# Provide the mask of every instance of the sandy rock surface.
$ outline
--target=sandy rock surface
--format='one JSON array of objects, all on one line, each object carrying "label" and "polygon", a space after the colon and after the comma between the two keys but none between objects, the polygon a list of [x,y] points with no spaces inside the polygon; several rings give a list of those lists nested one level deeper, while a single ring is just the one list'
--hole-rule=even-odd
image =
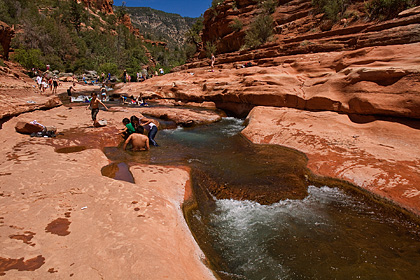
[{"label": "sandy rock surface", "polygon": [[[66,107],[62,106],[46,111],[37,111],[23,114],[4,123],[0,132],[1,145],[0,162],[0,274],[9,279],[214,279],[212,274],[202,262],[203,255],[195,242],[183,217],[180,207],[184,199],[185,189],[189,187],[189,171],[178,168],[157,166],[135,165],[130,168],[136,184],[115,180],[101,175],[101,168],[110,163],[101,150],[104,146],[116,146],[122,139],[116,134],[122,126],[121,118],[135,112],[129,108],[115,112],[99,111],[99,117],[109,121],[106,127],[94,128],[90,119],[90,112],[83,106]],[[57,126],[58,134],[57,138],[37,138],[15,132],[15,124],[19,121],[35,120],[45,125]],[[86,149],[71,153],[57,153],[55,149],[81,146]]]},{"label": "sandy rock surface", "polygon": [[256,107],[251,112],[248,118],[250,124],[241,132],[254,143],[281,145],[299,150],[308,156],[308,167],[316,174],[338,178],[346,180],[381,197],[391,201],[415,214],[420,216],[420,152],[419,148],[420,138],[420,133],[417,122],[398,123],[378,120],[362,123],[352,122],[347,115],[342,115],[332,112],[310,112],[287,108],[261,107]]}]

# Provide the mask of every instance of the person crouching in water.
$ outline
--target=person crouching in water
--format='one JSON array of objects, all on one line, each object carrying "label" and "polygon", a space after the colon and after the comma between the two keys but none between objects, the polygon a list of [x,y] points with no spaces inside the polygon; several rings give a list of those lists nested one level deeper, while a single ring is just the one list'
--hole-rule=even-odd
[{"label": "person crouching in water", "polygon": [[157,133],[158,129],[156,125],[154,124],[152,119],[149,119],[140,114],[140,124],[145,127],[148,132],[148,137],[151,145],[155,146],[159,146],[155,140],[154,139]]},{"label": "person crouching in water", "polygon": [[149,142],[149,138],[146,136],[142,134],[144,129],[140,126],[136,132],[131,134],[126,140],[123,147],[124,151],[127,147],[127,145],[131,142],[133,151],[147,151],[150,149]]},{"label": "person crouching in water", "polygon": [[133,125],[128,118],[124,118],[123,121],[122,121],[125,126],[125,127],[121,133],[122,137],[126,140],[130,135],[136,132],[136,131]]},{"label": "person crouching in water", "polygon": [[93,122],[94,127],[98,127],[99,125],[99,124],[96,119],[97,119],[97,115],[99,111],[99,104],[100,104],[107,110],[108,110],[107,106],[98,99],[97,98],[97,94],[94,92],[92,92],[91,97],[90,103],[87,109],[91,108],[91,114]]}]

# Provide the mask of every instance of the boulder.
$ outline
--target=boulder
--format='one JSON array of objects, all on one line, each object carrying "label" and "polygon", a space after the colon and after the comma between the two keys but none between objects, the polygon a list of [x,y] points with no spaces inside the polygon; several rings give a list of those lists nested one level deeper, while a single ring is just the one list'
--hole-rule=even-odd
[{"label": "boulder", "polygon": [[30,123],[26,122],[18,122],[15,127],[15,130],[20,133],[26,134],[30,134],[34,133],[41,132],[44,130],[44,127],[40,125]]}]

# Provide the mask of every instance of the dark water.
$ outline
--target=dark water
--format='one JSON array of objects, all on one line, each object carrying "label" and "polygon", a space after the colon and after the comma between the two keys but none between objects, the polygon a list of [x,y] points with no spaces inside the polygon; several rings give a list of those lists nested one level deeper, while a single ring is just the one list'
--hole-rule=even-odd
[{"label": "dark water", "polygon": [[[197,201],[187,207],[186,218],[195,237],[208,258],[212,263],[212,267],[222,279],[413,279],[420,279],[420,228],[400,213],[373,201],[366,197],[353,191],[347,186],[338,187],[328,186],[314,187],[304,166],[306,160],[300,153],[280,147],[253,145],[237,134],[242,128],[240,119],[226,118],[220,123],[189,129],[180,129],[159,131],[155,140],[161,145],[148,152],[124,152],[119,148],[107,148],[105,152],[116,164],[134,162],[169,165],[187,165],[192,167],[194,189]],[[234,200],[230,197],[247,199],[249,193],[265,205],[248,200]]]}]

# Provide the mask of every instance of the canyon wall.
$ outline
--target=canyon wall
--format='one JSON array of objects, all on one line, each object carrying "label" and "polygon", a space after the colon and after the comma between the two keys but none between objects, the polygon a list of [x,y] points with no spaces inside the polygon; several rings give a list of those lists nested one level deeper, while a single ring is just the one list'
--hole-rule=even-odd
[{"label": "canyon wall", "polygon": [[[362,3],[356,1],[348,10],[350,16],[334,23],[326,19],[323,14],[316,14],[310,1],[305,0],[289,1],[278,6],[273,13],[273,35],[267,43],[255,48],[244,49],[244,37],[252,21],[261,9],[252,1],[226,1],[215,8],[207,10],[204,16],[205,27],[202,36],[204,47],[209,41],[217,47],[215,72],[210,72],[210,62],[206,55],[206,50],[201,50],[199,57],[173,70],[182,73],[200,73],[200,75],[187,76],[180,82],[172,79],[152,86],[162,97],[183,100],[192,98],[196,101],[213,101],[221,108],[243,117],[255,106],[267,106],[288,107],[309,110],[326,110],[349,114],[375,115],[410,118],[420,118],[419,70],[420,24],[420,8],[416,7],[402,12],[396,17],[385,21],[370,21],[363,12]],[[241,30],[232,30],[232,23],[238,20],[244,24]]]}]

